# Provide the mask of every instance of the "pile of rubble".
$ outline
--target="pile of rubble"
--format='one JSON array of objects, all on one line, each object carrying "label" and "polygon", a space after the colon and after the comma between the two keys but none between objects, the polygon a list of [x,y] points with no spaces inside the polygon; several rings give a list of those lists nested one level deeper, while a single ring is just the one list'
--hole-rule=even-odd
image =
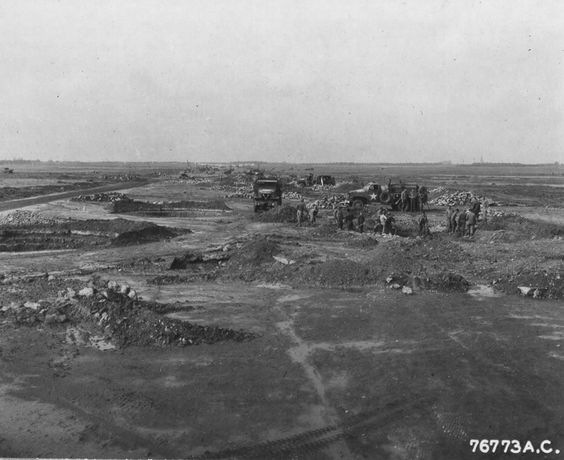
[{"label": "pile of rubble", "polygon": [[218,186],[217,189],[224,191],[229,191],[223,196],[226,198],[238,198],[253,199],[253,191],[251,186]]},{"label": "pile of rubble", "polygon": [[0,217],[0,225],[15,226],[42,225],[49,225],[57,223],[61,220],[60,219],[50,218],[37,212],[22,210],[17,210],[1,216]]},{"label": "pile of rubble", "polygon": [[337,194],[333,195],[324,195],[317,200],[315,202],[320,209],[332,209],[336,207],[340,204],[342,204],[346,201],[347,197],[345,194]]},{"label": "pile of rubble", "polygon": [[212,326],[197,325],[163,316],[168,311],[166,305],[142,301],[135,291],[125,284],[121,285],[114,281],[110,281],[101,285],[92,282],[78,291],[71,288],[59,292],[57,298],[53,300],[30,301],[23,303],[14,302],[0,308],[0,315],[13,319],[16,324],[31,326],[44,324],[49,325],[56,325],[64,323],[81,324],[83,329],[104,334],[104,339],[119,347],[131,345],[154,346],[210,344],[226,340],[241,342],[255,339],[257,334]]},{"label": "pile of rubble", "polygon": [[283,192],[283,199],[292,200],[301,200],[303,197],[303,195],[297,192],[289,191],[287,192]]},{"label": "pile of rubble", "polygon": [[194,185],[200,185],[213,183],[211,178],[198,177],[194,176],[189,176],[183,173],[179,176],[179,179],[181,179],[183,183]]},{"label": "pile of rubble", "polygon": [[326,185],[314,184],[311,188],[312,190],[317,191],[330,191],[334,189],[335,187],[335,185]]},{"label": "pile of rubble", "polygon": [[88,202],[86,201],[103,202],[128,201],[132,199],[122,193],[114,192],[112,193],[99,193],[87,195],[80,195],[71,199],[71,201]]},{"label": "pile of rubble", "polygon": [[492,200],[480,195],[474,193],[470,191],[462,191],[458,190],[452,191],[444,187],[439,187],[429,191],[429,193],[432,198],[428,202],[433,205],[446,206],[459,206],[468,205],[477,199],[480,203],[487,201],[490,206],[497,205]]}]

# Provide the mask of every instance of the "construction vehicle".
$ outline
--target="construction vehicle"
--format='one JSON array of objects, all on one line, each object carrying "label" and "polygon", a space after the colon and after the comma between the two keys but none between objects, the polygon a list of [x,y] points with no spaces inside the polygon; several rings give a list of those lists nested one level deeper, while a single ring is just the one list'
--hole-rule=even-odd
[{"label": "construction vehicle", "polygon": [[335,177],[328,175],[318,175],[315,179],[315,184],[320,185],[333,185],[333,187],[336,183]]},{"label": "construction vehicle", "polygon": [[414,196],[415,198],[413,203],[409,202],[409,211],[419,211],[423,205],[427,204],[428,196],[427,188],[403,183],[382,185],[371,182],[362,188],[348,192],[348,200],[354,208],[361,208],[371,203],[376,203],[389,206],[394,210],[401,210],[401,192],[406,189],[408,201]]},{"label": "construction vehicle", "polygon": [[268,177],[262,177],[256,179],[253,185],[254,212],[261,210],[266,210],[276,206],[280,206],[282,203],[282,187],[280,181],[274,177],[266,178]]}]

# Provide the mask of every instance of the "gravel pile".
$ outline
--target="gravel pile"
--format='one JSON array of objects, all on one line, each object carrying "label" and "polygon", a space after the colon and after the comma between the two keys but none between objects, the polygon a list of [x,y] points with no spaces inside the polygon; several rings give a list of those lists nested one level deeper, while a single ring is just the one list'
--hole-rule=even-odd
[{"label": "gravel pile", "polygon": [[86,202],[92,201],[97,202],[104,202],[127,201],[131,201],[131,199],[126,195],[122,193],[115,192],[113,193],[99,193],[87,195],[80,195],[71,199],[71,201]]},{"label": "gravel pile", "polygon": [[324,195],[317,201],[319,208],[326,209],[331,209],[346,201],[347,197],[345,194],[336,194],[334,195]]},{"label": "gravel pile", "polygon": [[452,191],[444,187],[438,187],[430,191],[430,194],[433,198],[429,200],[429,203],[433,205],[446,206],[457,206],[470,205],[471,201],[477,200],[481,203],[487,200],[490,206],[497,205],[492,200],[480,195],[478,195],[470,191]]},{"label": "gravel pile", "polygon": [[288,192],[283,192],[283,199],[294,200],[301,200],[303,197],[303,195],[297,192],[290,191]]},{"label": "gravel pile", "polygon": [[198,325],[183,321],[162,316],[162,313],[178,310],[178,307],[146,302],[139,299],[136,292],[127,285],[120,285],[113,280],[101,285],[95,286],[93,282],[77,291],[70,288],[60,292],[57,298],[52,301],[27,302],[23,303],[13,302],[9,305],[0,308],[0,315],[12,319],[16,324],[31,326],[44,324],[54,326],[64,323],[80,324],[82,329],[92,333],[102,333],[106,340],[119,347],[131,345],[150,346],[181,346],[216,343],[227,340],[239,342],[251,340],[258,336],[254,333],[226,328]]},{"label": "gravel pile", "polygon": [[18,226],[39,225],[49,225],[54,224],[60,222],[60,219],[50,218],[45,216],[38,212],[29,211],[21,210],[16,210],[0,217],[0,225]]}]

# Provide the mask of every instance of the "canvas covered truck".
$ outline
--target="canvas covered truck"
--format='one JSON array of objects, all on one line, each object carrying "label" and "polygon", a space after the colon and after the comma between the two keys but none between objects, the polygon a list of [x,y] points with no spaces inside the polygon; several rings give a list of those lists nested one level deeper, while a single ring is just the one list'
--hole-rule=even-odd
[{"label": "canvas covered truck", "polygon": [[[348,192],[348,200],[354,208],[361,208],[371,203],[375,203],[388,206],[395,210],[404,210],[413,212],[421,210],[423,206],[427,203],[428,195],[427,188],[412,184],[395,184],[381,185],[371,182],[362,188]],[[406,190],[407,204],[406,210],[402,208],[401,194],[404,189]]]},{"label": "canvas covered truck", "polygon": [[276,178],[259,178],[254,181],[253,188],[254,211],[256,212],[260,210],[266,210],[278,205],[278,206],[282,204],[282,187],[280,181]]}]

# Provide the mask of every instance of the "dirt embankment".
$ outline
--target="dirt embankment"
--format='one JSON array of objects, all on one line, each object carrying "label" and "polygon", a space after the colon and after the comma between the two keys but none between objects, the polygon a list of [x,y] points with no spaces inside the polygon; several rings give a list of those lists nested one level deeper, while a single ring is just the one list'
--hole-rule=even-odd
[{"label": "dirt embankment", "polygon": [[170,216],[177,212],[189,210],[220,210],[225,211],[230,209],[223,200],[195,201],[159,202],[151,202],[135,200],[119,200],[111,202],[111,213],[132,214],[140,214],[150,216],[161,216],[165,215]]},{"label": "dirt embankment", "polygon": [[19,211],[4,217],[4,224],[0,233],[0,252],[16,252],[61,249],[70,249],[111,246],[124,246],[159,241],[165,239],[169,239],[189,230],[179,230],[161,226],[148,222],[129,221],[124,219],[100,220],[68,220],[47,219],[39,215]]}]

